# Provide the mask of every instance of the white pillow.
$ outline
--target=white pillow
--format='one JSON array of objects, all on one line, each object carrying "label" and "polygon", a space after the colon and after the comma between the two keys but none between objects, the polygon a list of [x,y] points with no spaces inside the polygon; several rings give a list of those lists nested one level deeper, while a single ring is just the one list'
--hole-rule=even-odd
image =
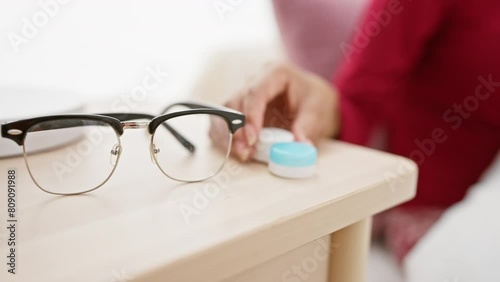
[{"label": "white pillow", "polygon": [[406,282],[459,282],[500,281],[500,152],[496,160],[484,174],[480,182],[473,186],[465,199],[448,210],[430,231],[424,236],[408,255],[404,263]]}]

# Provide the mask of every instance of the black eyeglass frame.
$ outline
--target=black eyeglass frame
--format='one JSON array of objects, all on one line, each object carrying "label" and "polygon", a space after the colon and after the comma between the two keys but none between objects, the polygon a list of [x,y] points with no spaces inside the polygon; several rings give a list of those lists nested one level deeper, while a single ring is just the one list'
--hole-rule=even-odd
[{"label": "black eyeglass frame", "polygon": [[[110,113],[88,114],[73,114],[53,115],[31,118],[3,123],[1,127],[1,133],[2,137],[13,141],[20,146],[24,146],[25,140],[27,135],[34,126],[46,122],[66,120],[77,120],[94,121],[107,124],[113,128],[119,140],[126,128],[142,128],[146,127],[153,138],[157,128],[162,125],[166,127],[186,149],[193,153],[196,149],[192,143],[165,122],[170,119],[182,116],[200,114],[208,114],[218,116],[224,119],[232,136],[237,130],[244,126],[245,122],[245,117],[242,113],[220,106],[216,107],[208,104],[189,102],[182,102],[169,105],[163,112],[166,112],[173,107],[178,106],[182,106],[189,109],[170,113],[166,113],[156,116],[140,113]],[[114,169],[105,181],[96,187],[82,192],[63,194],[65,193],[55,193],[42,188],[33,177],[30,172],[31,177],[37,186],[42,190],[48,193],[59,195],[72,195],[81,194],[93,191],[105,184],[114,172]],[[76,125],[61,124],[49,129],[41,129],[36,131],[74,127]],[[128,122],[132,120],[139,120],[144,119],[150,120],[147,124],[143,123]],[[172,177],[165,173],[159,164],[157,164],[161,171],[169,178],[179,181],[183,181]],[[29,168],[26,158],[26,151],[23,150],[26,164]],[[205,179],[193,181],[184,181],[185,182],[197,182]]]},{"label": "black eyeglass frame", "polygon": [[[3,138],[11,139],[22,147],[27,134],[32,127],[42,122],[73,119],[79,119],[92,120],[105,123],[111,126],[119,136],[124,134],[125,121],[144,119],[149,119],[148,130],[149,134],[154,134],[157,128],[169,119],[185,115],[200,114],[210,114],[222,117],[226,122],[232,134],[245,125],[245,116],[241,113],[230,109],[220,108],[216,108],[202,104],[190,103],[175,103],[166,108],[164,112],[175,106],[184,106],[191,109],[185,110],[154,116],[149,114],[135,113],[110,113],[88,114],[75,114],[53,115],[26,119],[3,123],[1,129],[1,133]],[[61,126],[56,129],[64,128]]]}]

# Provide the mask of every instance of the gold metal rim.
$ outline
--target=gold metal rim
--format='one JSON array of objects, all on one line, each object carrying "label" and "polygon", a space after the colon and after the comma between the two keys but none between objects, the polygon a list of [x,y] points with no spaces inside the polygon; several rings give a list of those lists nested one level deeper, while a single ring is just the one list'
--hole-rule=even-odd
[{"label": "gold metal rim", "polygon": [[97,186],[93,188],[84,191],[71,193],[59,193],[50,191],[43,188],[37,181],[34,176],[28,163],[28,156],[26,150],[26,144],[25,142],[28,135],[27,133],[23,141],[23,155],[26,166],[29,174],[32,180],[38,188],[47,193],[55,195],[69,196],[76,195],[84,194],[90,192],[91,192],[99,188],[109,181],[109,180],[114,173],[118,164],[123,149],[121,145],[121,141],[120,137],[114,128],[113,131],[118,141],[118,145],[120,148],[120,150],[114,166],[107,178],[101,183]]}]

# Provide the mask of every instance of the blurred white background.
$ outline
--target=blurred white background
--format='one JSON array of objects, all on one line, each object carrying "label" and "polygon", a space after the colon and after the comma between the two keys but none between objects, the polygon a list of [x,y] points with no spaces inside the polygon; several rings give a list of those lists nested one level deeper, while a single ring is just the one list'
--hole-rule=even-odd
[{"label": "blurred white background", "polygon": [[[265,44],[279,41],[279,34],[274,20],[271,2],[266,0],[199,0],[195,1],[165,0],[144,0],[140,1],[122,0],[99,1],[95,0],[41,0],[19,1],[0,0],[0,87],[15,85],[20,86],[59,88],[83,94],[90,99],[99,99],[130,92],[133,87],[141,84],[144,77],[148,74],[147,67],[158,68],[162,72],[167,72],[169,76],[148,94],[181,97],[189,94],[192,84],[199,76],[206,61],[219,50],[258,43]],[[9,101],[0,96],[0,103]]]},{"label": "blurred white background", "polygon": [[[250,52],[255,47],[280,45],[280,38],[270,0],[143,0],[139,1],[123,0],[15,0],[0,0],[0,89],[13,88],[41,89],[38,93],[46,93],[53,88],[68,90],[68,95],[83,95],[86,100],[105,100],[117,96],[130,95],[134,87],[142,85],[144,78],[151,74],[148,69],[168,74],[167,78],[161,77],[158,86],[148,91],[148,98],[180,99],[191,94],[195,87],[216,90],[211,95],[218,95],[231,87],[222,84],[242,84],[239,65],[248,65],[248,69],[253,69],[264,56]],[[22,108],[12,107],[13,99],[10,94],[0,91],[0,119],[9,117],[48,114],[42,111],[56,110],[51,104],[63,104],[60,98],[43,104],[43,99],[36,99],[39,103]],[[376,250],[375,255],[369,266],[369,273],[379,273],[387,281],[400,281],[390,276],[394,271],[392,264],[385,264],[384,253]],[[204,77],[207,65],[218,65],[219,69],[232,70]],[[220,79],[220,86],[216,86],[217,82],[207,80]],[[233,64],[227,60],[239,60]],[[18,99],[16,103],[26,103]],[[372,278],[368,281],[378,281]]]}]

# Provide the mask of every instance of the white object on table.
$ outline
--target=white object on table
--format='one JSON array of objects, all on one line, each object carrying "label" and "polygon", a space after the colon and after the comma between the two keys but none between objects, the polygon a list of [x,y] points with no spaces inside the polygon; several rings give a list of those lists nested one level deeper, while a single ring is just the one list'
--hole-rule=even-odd
[{"label": "white object on table", "polygon": [[313,145],[297,142],[283,142],[277,143],[271,146],[268,168],[271,173],[280,177],[297,179],[310,177],[314,175],[316,169],[317,155],[317,151]]},{"label": "white object on table", "polygon": [[260,133],[258,142],[256,145],[256,150],[254,154],[253,159],[260,162],[267,163],[269,162],[270,149],[273,144],[283,142],[290,142],[294,141],[294,136],[290,131],[280,128],[274,128],[271,127],[267,128],[263,128]]}]

